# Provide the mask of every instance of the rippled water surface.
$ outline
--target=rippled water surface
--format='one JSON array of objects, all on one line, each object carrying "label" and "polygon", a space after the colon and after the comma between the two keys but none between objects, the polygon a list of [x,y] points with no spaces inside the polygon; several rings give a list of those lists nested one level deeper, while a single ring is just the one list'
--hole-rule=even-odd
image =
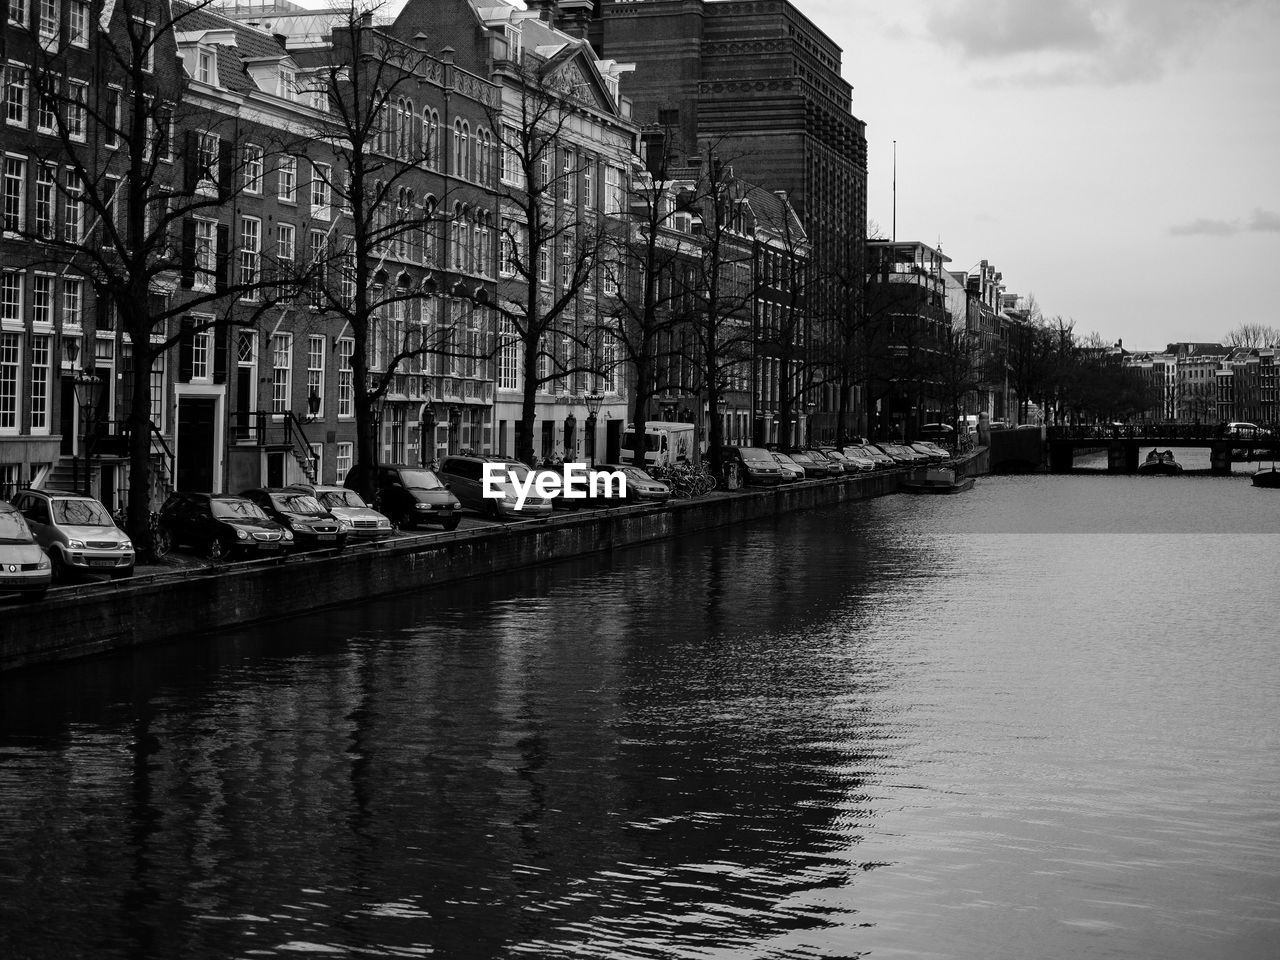
[{"label": "rippled water surface", "polygon": [[315,617],[0,681],[0,956],[193,958],[314,956],[628,958],[1272,958],[1280,954],[1280,497],[1240,479],[1071,477],[988,478],[962,497],[892,497]]}]

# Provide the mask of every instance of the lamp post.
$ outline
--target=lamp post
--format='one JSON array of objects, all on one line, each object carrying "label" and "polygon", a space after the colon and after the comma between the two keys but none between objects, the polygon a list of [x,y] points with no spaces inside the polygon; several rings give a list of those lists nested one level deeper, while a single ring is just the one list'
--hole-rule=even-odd
[{"label": "lamp post", "polygon": [[420,427],[420,465],[425,468],[434,461],[435,434],[437,421],[431,403],[426,403],[423,412]]},{"label": "lamp post", "polygon": [[[77,404],[81,412],[81,430],[84,447],[85,469],[85,478],[83,491],[86,496],[91,496],[91,452],[90,447],[91,423],[98,388],[102,381],[99,377],[88,371],[81,370],[76,376],[74,383],[74,391]],[[72,474],[78,488],[78,471]]]},{"label": "lamp post", "polygon": [[307,409],[306,414],[302,421],[305,423],[311,423],[316,420],[321,404],[321,398],[316,388],[312,387],[307,399]]},{"label": "lamp post", "polygon": [[598,415],[604,399],[601,394],[589,394],[584,397],[588,412],[586,423],[586,453],[589,463],[594,467],[596,459],[596,429]]},{"label": "lamp post", "polygon": [[565,462],[571,462],[574,458],[574,449],[576,446],[576,432],[577,420],[571,408],[566,417],[564,425],[564,444],[565,450],[563,458]]}]

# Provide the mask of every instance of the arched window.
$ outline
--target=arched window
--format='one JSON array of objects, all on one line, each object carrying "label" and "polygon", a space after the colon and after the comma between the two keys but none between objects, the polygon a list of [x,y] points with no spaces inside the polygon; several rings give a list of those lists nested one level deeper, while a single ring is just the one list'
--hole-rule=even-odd
[{"label": "arched window", "polygon": [[492,174],[492,137],[488,129],[478,132],[479,145],[478,150],[479,159],[477,180],[484,185],[489,185]]},{"label": "arched window", "polygon": [[413,153],[413,128],[414,108],[411,100],[402,97],[399,101],[398,132],[398,154],[403,160],[411,157]]},{"label": "arched window", "polygon": [[389,131],[392,121],[389,115],[389,105],[382,90],[376,89],[373,103],[377,105],[377,114],[373,124],[374,128],[373,132],[374,148],[377,153],[390,154]]},{"label": "arched window", "polygon": [[439,117],[435,111],[428,108],[424,108],[422,120],[422,143],[421,148],[425,165],[433,169],[438,169],[439,163]]},{"label": "arched window", "polygon": [[454,122],[451,173],[456,176],[465,176],[464,162],[465,156],[465,136],[462,121],[459,119]]},{"label": "arched window", "polygon": [[437,206],[436,198],[428,194],[424,199],[422,221],[422,242],[423,264],[435,265],[437,253],[436,239],[437,235],[435,217]]},{"label": "arched window", "polygon": [[461,203],[455,203],[450,224],[450,240],[452,269],[460,271],[463,269],[465,254],[465,209]]},{"label": "arched window", "polygon": [[462,156],[457,172],[458,176],[474,180],[473,172],[472,143],[471,145],[469,125],[464,120],[461,130],[462,142],[461,146]]}]

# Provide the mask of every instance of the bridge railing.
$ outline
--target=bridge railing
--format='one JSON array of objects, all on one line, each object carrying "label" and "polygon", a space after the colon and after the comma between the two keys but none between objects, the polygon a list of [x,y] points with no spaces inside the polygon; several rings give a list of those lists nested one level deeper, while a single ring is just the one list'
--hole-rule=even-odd
[{"label": "bridge railing", "polygon": [[1139,422],[1122,424],[1095,424],[1059,425],[1048,428],[1048,439],[1053,440],[1149,440],[1153,442],[1174,440],[1210,442],[1228,438],[1225,424],[1207,424],[1176,422]]}]

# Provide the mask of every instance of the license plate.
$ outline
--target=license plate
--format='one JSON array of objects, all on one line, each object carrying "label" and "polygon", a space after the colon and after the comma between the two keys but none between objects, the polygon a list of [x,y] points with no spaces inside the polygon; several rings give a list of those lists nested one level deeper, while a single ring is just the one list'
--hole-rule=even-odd
[{"label": "license plate", "polygon": [[98,567],[112,567],[116,566],[116,561],[109,559],[90,559],[88,562],[89,566]]},{"label": "license plate", "polygon": [[324,541],[331,541],[336,540],[336,534],[321,534],[317,536],[317,540]]},{"label": "license plate", "polygon": [[263,541],[258,543],[258,548],[262,550],[275,550],[281,548],[281,543],[278,541]]}]

